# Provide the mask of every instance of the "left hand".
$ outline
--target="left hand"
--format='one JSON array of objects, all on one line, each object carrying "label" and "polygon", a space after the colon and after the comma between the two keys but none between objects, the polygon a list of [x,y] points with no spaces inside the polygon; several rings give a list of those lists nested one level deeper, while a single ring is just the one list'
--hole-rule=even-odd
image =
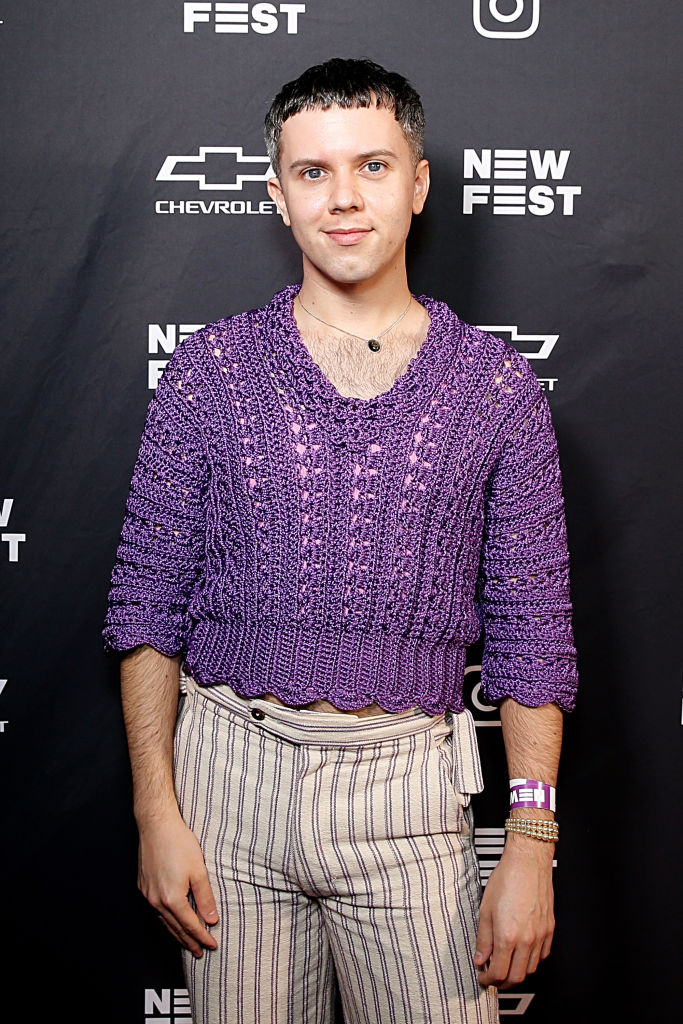
[{"label": "left hand", "polygon": [[493,871],[485,888],[480,910],[480,919],[474,964],[480,970],[479,981],[482,986],[494,985],[502,989],[521,983],[527,975],[535,971],[540,961],[549,955],[554,929],[552,867],[555,844],[543,842],[530,837],[508,833],[504,851],[499,864]]}]

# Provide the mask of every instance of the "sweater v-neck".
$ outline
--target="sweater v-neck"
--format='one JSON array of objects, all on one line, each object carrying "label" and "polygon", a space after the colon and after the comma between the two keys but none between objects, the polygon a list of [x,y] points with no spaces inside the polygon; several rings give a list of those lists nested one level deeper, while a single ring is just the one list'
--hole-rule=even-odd
[{"label": "sweater v-neck", "polygon": [[385,420],[388,413],[393,420],[397,412],[406,411],[421,400],[426,389],[433,386],[441,365],[453,355],[453,345],[447,345],[445,334],[458,334],[459,320],[446,304],[425,296],[413,296],[426,310],[430,318],[427,335],[401,375],[396,378],[389,389],[368,399],[342,395],[313,358],[301,337],[293,312],[293,301],[302,286],[298,284],[289,286],[274,295],[266,310],[266,320],[260,325],[267,328],[270,339],[268,354],[277,366],[276,374],[283,384],[286,380],[305,403],[321,409],[340,427],[353,423],[357,432],[365,424],[376,427],[378,420]]}]

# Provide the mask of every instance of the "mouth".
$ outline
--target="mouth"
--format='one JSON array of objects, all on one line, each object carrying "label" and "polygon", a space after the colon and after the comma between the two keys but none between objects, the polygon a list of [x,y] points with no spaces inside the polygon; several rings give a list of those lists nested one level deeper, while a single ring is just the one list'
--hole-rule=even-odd
[{"label": "mouth", "polygon": [[344,229],[338,228],[324,232],[330,240],[339,245],[346,246],[357,244],[369,235],[372,229],[356,228],[348,228]]}]

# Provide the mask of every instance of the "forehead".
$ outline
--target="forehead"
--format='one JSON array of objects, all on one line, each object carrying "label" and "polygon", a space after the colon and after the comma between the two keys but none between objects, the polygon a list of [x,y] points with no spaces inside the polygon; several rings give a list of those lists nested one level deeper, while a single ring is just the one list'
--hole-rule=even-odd
[{"label": "forehead", "polygon": [[283,124],[280,136],[280,158],[283,168],[297,160],[312,158],[340,159],[371,152],[376,149],[387,149],[396,153],[397,157],[405,156],[410,159],[410,148],[401,127],[396,120],[393,111],[384,107],[366,107],[343,108],[335,106],[326,109],[304,110],[288,118]]}]

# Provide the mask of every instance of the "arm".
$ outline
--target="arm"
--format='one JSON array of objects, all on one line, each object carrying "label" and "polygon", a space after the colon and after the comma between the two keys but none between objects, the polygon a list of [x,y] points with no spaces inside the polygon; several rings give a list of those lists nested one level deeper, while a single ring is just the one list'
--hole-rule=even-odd
[{"label": "arm", "polygon": [[[483,985],[493,984],[505,989],[524,980],[549,953],[554,929],[552,867],[555,844],[514,833],[507,833],[504,851],[499,864],[491,874],[482,898],[475,965],[482,969],[478,980]],[[531,777],[556,785],[564,716],[555,703],[532,708],[520,705],[509,697],[501,702],[500,713],[510,778]],[[555,818],[553,812],[540,809],[511,810],[511,816]]]},{"label": "arm", "polygon": [[177,715],[180,662],[191,632],[191,605],[193,592],[204,571],[208,474],[208,455],[197,411],[197,389],[188,385],[193,373],[192,353],[182,344],[174,352],[151,400],[133,474],[112,578],[104,631],[105,649],[126,653],[121,663],[122,701],[133,774],[135,811],[140,837],[138,886],[172,933],[196,956],[202,956],[202,944],[212,948],[217,945],[191,907],[187,895],[192,892],[200,916],[211,925],[218,919],[198,842],[182,820],[174,791],[172,765],[174,727]]},{"label": "arm", "polygon": [[150,402],[131,481],[121,533],[112,574],[103,636],[106,650],[126,652],[144,644],[171,658],[187,649],[192,627],[192,599],[205,569],[205,549],[207,525],[207,494],[210,483],[209,454],[195,406],[198,396],[186,384],[195,369],[190,353],[180,345],[172,356]]},{"label": "arm", "polygon": [[[172,764],[174,728],[177,716],[180,655],[169,657],[144,644],[126,655],[121,661],[121,693],[133,778],[135,815],[140,836],[138,887],[179,942],[199,958],[202,954],[202,946],[216,949],[217,943],[202,923],[216,924],[218,916],[202,854],[197,839],[182,819],[174,791]],[[200,917],[195,913],[187,898],[191,891]]]},{"label": "arm", "polygon": [[[531,777],[555,785],[562,737],[563,711],[573,710],[578,679],[572,624],[569,564],[561,473],[556,439],[548,403],[528,364],[520,354],[509,352],[499,378],[507,381],[512,396],[518,386],[522,389],[521,410],[509,428],[485,489],[485,527],[477,592],[485,638],[482,662],[482,692],[492,702],[500,701],[501,721],[510,777]],[[549,952],[554,928],[552,878],[554,844],[508,832],[501,862],[491,875],[482,900],[475,965],[482,968],[480,982],[506,988],[523,980]],[[512,811],[514,817],[554,817],[551,812],[538,810]]]}]

